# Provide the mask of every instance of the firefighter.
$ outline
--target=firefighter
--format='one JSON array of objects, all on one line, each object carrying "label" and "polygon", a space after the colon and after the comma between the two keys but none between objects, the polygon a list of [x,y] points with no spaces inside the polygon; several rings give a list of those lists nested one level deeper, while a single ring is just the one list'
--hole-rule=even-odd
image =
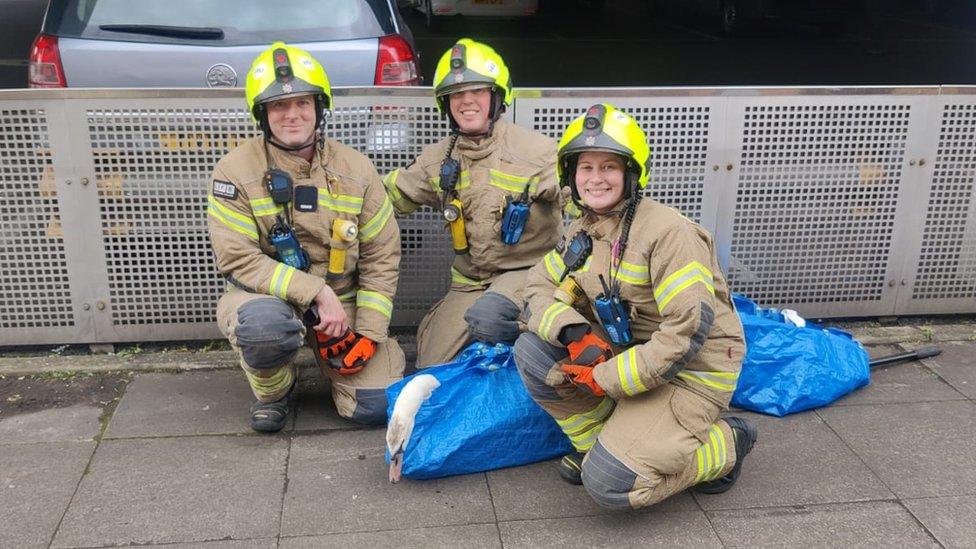
[{"label": "firefighter", "polygon": [[438,111],[449,120],[451,136],[426,148],[409,166],[392,171],[383,182],[398,214],[409,214],[423,204],[443,213],[451,234],[455,253],[449,291],[425,316],[418,329],[418,368],[450,361],[471,339],[485,342],[513,344],[524,326],[518,322],[526,273],[556,242],[561,232],[561,197],[555,174],[556,142],[540,134],[509,123],[499,118],[512,100],[512,84],[509,71],[502,58],[490,46],[464,38],[441,56],[435,72],[434,91]]},{"label": "firefighter", "polygon": [[276,432],[283,427],[289,414],[297,373],[293,361],[304,341],[313,347],[318,364],[331,381],[331,392],[339,415],[364,424],[384,424],[386,416],[385,386],[402,377],[404,356],[396,341],[387,336],[398,275],[401,243],[393,209],[373,164],[362,154],[324,135],[325,119],[333,102],[328,77],[320,64],[304,50],[278,42],[256,57],[246,77],[246,105],[263,133],[239,145],[219,161],[213,173],[209,197],[208,222],[218,270],[228,279],[228,288],[217,305],[218,326],[238,353],[244,373],[257,400],[250,409],[250,426],[257,431]]},{"label": "firefighter", "polygon": [[708,232],[673,209],[641,194],[647,185],[650,151],[644,133],[633,118],[608,104],[596,104],[568,126],[559,144],[557,165],[561,184],[570,188],[573,202],[584,214],[569,226],[558,246],[530,271],[525,292],[528,331],[517,340],[514,351],[518,369],[531,396],[555,419],[577,450],[560,461],[559,470],[565,481],[583,485],[597,503],[615,509],[645,508],[691,486],[702,493],[724,492],[736,481],[744,458],[757,438],[756,429],[740,417],[719,418],[733,395],[744,354],[744,335]]}]

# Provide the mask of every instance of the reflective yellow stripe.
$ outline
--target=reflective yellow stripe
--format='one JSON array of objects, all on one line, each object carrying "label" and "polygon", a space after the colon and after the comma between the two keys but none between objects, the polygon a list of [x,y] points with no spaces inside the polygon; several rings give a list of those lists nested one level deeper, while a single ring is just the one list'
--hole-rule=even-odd
[{"label": "reflective yellow stripe", "polygon": [[376,237],[386,225],[393,213],[393,206],[389,198],[384,196],[383,204],[378,212],[367,222],[359,228],[359,239],[361,243],[365,243]]},{"label": "reflective yellow stripe", "polygon": [[[470,187],[470,174],[467,170],[463,170],[459,176],[459,180],[454,188],[459,190]],[[430,184],[435,192],[441,192],[439,175],[429,179]]]},{"label": "reflective yellow stripe", "polygon": [[680,292],[697,282],[704,283],[708,291],[714,295],[714,280],[711,271],[698,261],[693,261],[665,279],[654,291],[659,310],[663,312],[668,303]]},{"label": "reflective yellow stripe", "polygon": [[481,285],[483,282],[473,279],[469,278],[462,274],[453,267],[451,269],[451,276],[452,282],[467,285]]},{"label": "reflective yellow stripe", "polygon": [[393,306],[392,301],[388,298],[380,293],[366,290],[358,290],[356,302],[358,308],[369,308],[378,311],[386,317],[391,318]]},{"label": "reflective yellow stripe", "polygon": [[576,272],[580,273],[584,273],[589,271],[592,263],[592,256],[590,256],[585,261],[583,266],[579,268]]},{"label": "reflective yellow stripe", "polygon": [[636,285],[645,284],[650,282],[649,266],[645,265],[639,265],[621,261],[620,264],[617,278],[621,281]]},{"label": "reflective yellow stripe", "polygon": [[270,377],[260,377],[245,370],[245,374],[255,394],[264,397],[270,397],[276,395],[290,386],[294,379],[293,369],[288,367],[284,367]]},{"label": "reflective yellow stripe", "polygon": [[357,294],[357,290],[353,289],[343,294],[337,295],[340,302],[351,302],[356,300]]},{"label": "reflective yellow stripe", "polygon": [[271,198],[263,198],[259,199],[253,199],[249,201],[254,216],[259,217],[276,215],[283,212],[283,207],[275,204]]},{"label": "reflective yellow stripe", "polygon": [[677,373],[677,377],[693,383],[697,383],[721,391],[734,392],[737,384],[738,377],[738,373],[710,371],[683,370]]},{"label": "reflective yellow stripe", "polygon": [[539,335],[545,340],[550,340],[549,333],[553,323],[560,314],[570,309],[568,305],[557,301],[548,307],[544,313],[539,328]]},{"label": "reflective yellow stripe", "polygon": [[577,451],[585,452],[591,449],[603,427],[605,421],[612,411],[614,404],[610,398],[605,398],[592,410],[579,414],[575,414],[561,420],[556,418],[557,423],[570,440]]},{"label": "reflective yellow stripe", "polygon": [[553,281],[558,283],[565,269],[565,265],[560,255],[554,250],[548,253],[544,258],[544,264],[546,269]]},{"label": "reflective yellow stripe", "polygon": [[618,375],[622,390],[629,396],[633,396],[647,391],[639,376],[639,372],[638,367],[635,347],[632,347],[625,352],[616,356],[616,364]]},{"label": "reflective yellow stripe", "polygon": [[357,215],[362,212],[363,198],[345,195],[333,195],[326,189],[320,188],[318,194],[318,201],[319,205],[324,206],[336,212],[349,213]]},{"label": "reflective yellow stripe", "polygon": [[582,211],[572,202],[568,202],[563,209],[564,214],[573,219],[578,218],[582,215]]},{"label": "reflective yellow stripe", "polygon": [[232,210],[221,204],[212,196],[208,196],[208,213],[231,229],[242,234],[256,241],[258,238],[257,226],[254,220]]},{"label": "reflective yellow stripe", "polygon": [[396,184],[400,170],[398,169],[391,172],[384,178],[383,183],[386,190],[387,194],[392,200],[398,211],[403,212],[412,212],[420,206],[411,200],[403,196]]},{"label": "reflective yellow stripe", "polygon": [[507,191],[518,193],[522,193],[528,184],[530,194],[534,194],[537,188],[539,181],[538,177],[519,176],[505,173],[491,168],[489,171],[490,177],[488,182],[492,185]]},{"label": "reflective yellow stripe", "polygon": [[709,481],[716,479],[722,472],[728,462],[726,437],[719,426],[713,424],[709,430],[709,440],[698,448],[696,452],[697,470],[694,483]]},{"label": "reflective yellow stripe", "polygon": [[280,262],[273,272],[269,286],[269,290],[271,294],[286,300],[288,286],[295,271],[295,269]]}]

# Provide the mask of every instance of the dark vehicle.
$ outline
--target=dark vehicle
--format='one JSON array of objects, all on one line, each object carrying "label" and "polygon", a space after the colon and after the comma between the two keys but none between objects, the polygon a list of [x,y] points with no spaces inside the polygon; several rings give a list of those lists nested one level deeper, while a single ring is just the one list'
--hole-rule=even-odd
[{"label": "dark vehicle", "polygon": [[29,86],[33,87],[244,87],[243,79],[253,59],[270,44],[279,40],[303,48],[323,63],[333,85],[419,85],[420,75],[412,35],[400,16],[395,0],[291,0],[284,2],[256,0],[50,0],[40,35],[36,38],[30,55]]},{"label": "dark vehicle", "polygon": [[826,35],[837,35],[843,33],[847,21],[856,11],[859,4],[859,0],[670,0],[650,0],[653,7],[659,11],[667,9],[689,10],[719,21],[724,32],[730,35],[737,35],[756,25],[778,20],[786,20],[815,25]]}]

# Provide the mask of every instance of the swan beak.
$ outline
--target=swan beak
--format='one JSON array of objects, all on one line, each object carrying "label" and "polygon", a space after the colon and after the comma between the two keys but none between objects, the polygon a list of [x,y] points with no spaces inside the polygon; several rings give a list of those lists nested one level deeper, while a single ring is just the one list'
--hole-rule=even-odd
[{"label": "swan beak", "polygon": [[389,479],[390,483],[394,484],[398,483],[401,477],[403,454],[402,452],[398,452],[391,457],[389,473]]}]

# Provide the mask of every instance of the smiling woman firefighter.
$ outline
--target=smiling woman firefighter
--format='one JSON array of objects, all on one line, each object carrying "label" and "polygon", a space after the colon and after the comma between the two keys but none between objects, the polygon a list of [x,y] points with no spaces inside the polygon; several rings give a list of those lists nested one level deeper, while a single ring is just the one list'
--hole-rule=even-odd
[{"label": "smiling woman firefighter", "polygon": [[248,140],[221,159],[214,170],[209,202],[209,228],[218,270],[228,279],[228,289],[218,302],[218,325],[240,356],[242,367],[257,401],[250,409],[250,426],[257,431],[278,431],[285,425],[296,380],[294,358],[305,339],[316,351],[317,362],[330,379],[332,393],[339,415],[361,423],[382,424],[386,418],[385,386],[402,377],[404,358],[400,347],[387,337],[400,260],[400,233],[381,181],[372,163],[358,152],[324,136],[325,119],[332,102],[329,80],[322,66],[304,50],[278,42],[257,57],[246,77],[246,104],[264,134]]},{"label": "smiling woman firefighter", "polygon": [[499,118],[513,97],[509,71],[501,57],[490,46],[463,38],[442,56],[435,71],[434,89],[437,108],[450,121],[451,137],[426,148],[410,166],[390,172],[384,182],[398,214],[407,214],[424,204],[441,212],[450,232],[455,253],[449,293],[426,314],[418,329],[418,368],[447,362],[472,339],[490,343],[514,343],[522,327],[518,322],[526,273],[556,242],[561,234],[560,192],[555,175],[555,142],[542,135],[508,123]]},{"label": "smiling woman firefighter", "polygon": [[647,507],[691,486],[703,493],[720,493],[731,487],[740,473],[742,462],[756,440],[756,429],[741,418],[719,418],[734,392],[745,349],[743,331],[715,255],[712,238],[705,230],[676,211],[641,195],[647,185],[650,151],[644,133],[633,118],[608,104],[597,104],[567,127],[557,150],[560,184],[569,187],[582,216],[573,222],[561,243],[530,271],[526,290],[528,330],[515,344],[515,360],[529,393],[558,423],[577,451],[562,458],[558,468],[565,481],[583,485],[599,505],[621,509]]}]

